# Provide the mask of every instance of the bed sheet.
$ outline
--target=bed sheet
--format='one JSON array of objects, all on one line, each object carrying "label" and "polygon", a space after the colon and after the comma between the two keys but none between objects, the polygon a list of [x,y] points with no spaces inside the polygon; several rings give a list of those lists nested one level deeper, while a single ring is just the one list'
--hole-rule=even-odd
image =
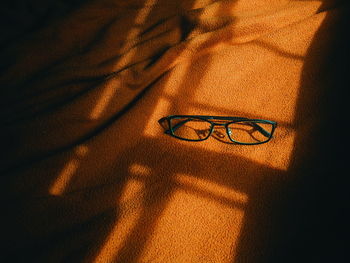
[{"label": "bed sheet", "polygon": [[[305,259],[325,259],[321,239],[334,218],[325,200],[338,200],[344,193],[335,187],[327,198],[321,194],[333,184],[319,175],[337,162],[337,150],[324,140],[338,122],[329,121],[336,115],[337,100],[342,97],[340,80],[345,78],[344,67],[338,67],[345,55],[336,51],[346,48],[337,40],[344,27],[344,6],[336,1],[241,0],[237,1],[187,0],[137,0],[125,1],[105,0],[101,1],[77,1],[71,6],[54,2],[55,17],[48,12],[31,22],[35,27],[18,36],[9,24],[7,38],[2,44],[3,69],[1,74],[2,98],[1,112],[3,147],[1,187],[5,211],[4,222],[6,246],[4,257],[10,257],[12,261],[57,262],[292,262],[306,254]],[[161,117],[176,114],[235,116],[272,120],[278,123],[273,139],[265,144],[250,146],[233,144],[214,136],[203,142],[187,142],[168,136],[158,121]]]}]

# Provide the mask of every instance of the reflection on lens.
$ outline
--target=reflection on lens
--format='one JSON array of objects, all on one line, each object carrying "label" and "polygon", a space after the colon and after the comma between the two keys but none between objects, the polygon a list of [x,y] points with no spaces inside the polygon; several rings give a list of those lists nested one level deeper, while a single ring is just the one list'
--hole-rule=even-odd
[{"label": "reflection on lens", "polygon": [[236,142],[249,144],[260,143],[268,141],[271,136],[272,128],[273,130],[273,125],[268,123],[258,122],[246,121],[242,121],[240,122],[230,123],[228,126],[228,132],[231,139]]},{"label": "reflection on lens", "polygon": [[178,137],[183,139],[192,140],[203,140],[207,138],[210,134],[211,123],[208,122],[204,120],[193,118],[173,118],[175,119],[171,119],[171,126],[173,134]]}]

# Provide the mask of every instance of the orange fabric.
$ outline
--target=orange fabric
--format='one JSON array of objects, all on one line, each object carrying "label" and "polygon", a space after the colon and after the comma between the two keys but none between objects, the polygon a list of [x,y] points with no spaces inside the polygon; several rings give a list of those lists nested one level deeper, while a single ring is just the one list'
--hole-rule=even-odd
[{"label": "orange fabric", "polygon": [[[11,248],[8,253],[15,258],[29,258],[36,262],[257,262],[265,260],[275,241],[273,237],[277,228],[275,215],[278,201],[284,198],[284,189],[290,189],[302,174],[298,169],[317,152],[314,133],[322,123],[322,116],[318,113],[325,96],[319,87],[323,85],[324,58],[331,46],[342,12],[342,6],[333,1],[246,0],[232,1],[171,1],[142,0],[122,1],[89,1],[68,15],[45,26],[4,50],[11,62],[0,77],[4,89],[2,117],[6,151],[2,160],[2,193],[8,208],[5,219],[10,228],[6,238]],[[255,146],[241,146],[222,143],[212,138],[204,142],[190,143],[166,136],[157,119],[172,114],[192,114],[238,116],[273,120],[279,122],[274,137],[269,143]]]}]

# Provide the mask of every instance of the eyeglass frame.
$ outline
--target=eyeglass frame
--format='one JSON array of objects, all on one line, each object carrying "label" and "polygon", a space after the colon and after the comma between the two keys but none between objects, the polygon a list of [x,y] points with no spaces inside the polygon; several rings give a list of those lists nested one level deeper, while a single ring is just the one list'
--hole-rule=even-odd
[{"label": "eyeglass frame", "polygon": [[[164,131],[167,134],[181,140],[198,142],[206,140],[212,135],[215,126],[225,126],[226,133],[231,142],[242,145],[256,145],[265,143],[269,142],[272,138],[275,130],[277,126],[277,122],[268,120],[258,119],[253,119],[242,117],[217,116],[196,115],[170,115],[160,119],[158,122],[161,124],[162,122],[167,121],[168,125],[168,129]],[[272,126],[271,132],[267,132],[263,128],[259,126],[261,129],[270,134],[267,140],[262,142],[248,143],[240,142],[236,141],[231,138],[228,125],[242,121],[250,121],[254,123],[262,123],[271,124]],[[172,123],[171,125],[171,120],[178,118],[192,118],[199,119],[206,122],[210,123],[210,131],[206,137],[202,139],[197,140],[184,138],[179,136],[175,135]],[[216,123],[210,120],[216,120],[231,121],[226,123]]]}]

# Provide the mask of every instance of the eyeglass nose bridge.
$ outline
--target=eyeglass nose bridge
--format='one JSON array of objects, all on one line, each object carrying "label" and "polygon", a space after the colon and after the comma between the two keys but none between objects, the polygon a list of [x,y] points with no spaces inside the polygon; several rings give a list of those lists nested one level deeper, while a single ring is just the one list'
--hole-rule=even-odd
[{"label": "eyeglass nose bridge", "polygon": [[[228,135],[231,135],[232,132],[227,126],[228,123],[226,122],[227,123],[222,123],[212,122],[212,126],[211,129],[213,134],[213,132],[215,133],[215,126],[217,126],[224,127],[227,134],[228,132]],[[219,134],[217,134],[220,138],[224,138],[226,136],[219,131],[216,131]]]},{"label": "eyeglass nose bridge", "polygon": [[212,125],[215,126],[225,126],[228,124],[226,123],[222,123],[212,122]]}]

